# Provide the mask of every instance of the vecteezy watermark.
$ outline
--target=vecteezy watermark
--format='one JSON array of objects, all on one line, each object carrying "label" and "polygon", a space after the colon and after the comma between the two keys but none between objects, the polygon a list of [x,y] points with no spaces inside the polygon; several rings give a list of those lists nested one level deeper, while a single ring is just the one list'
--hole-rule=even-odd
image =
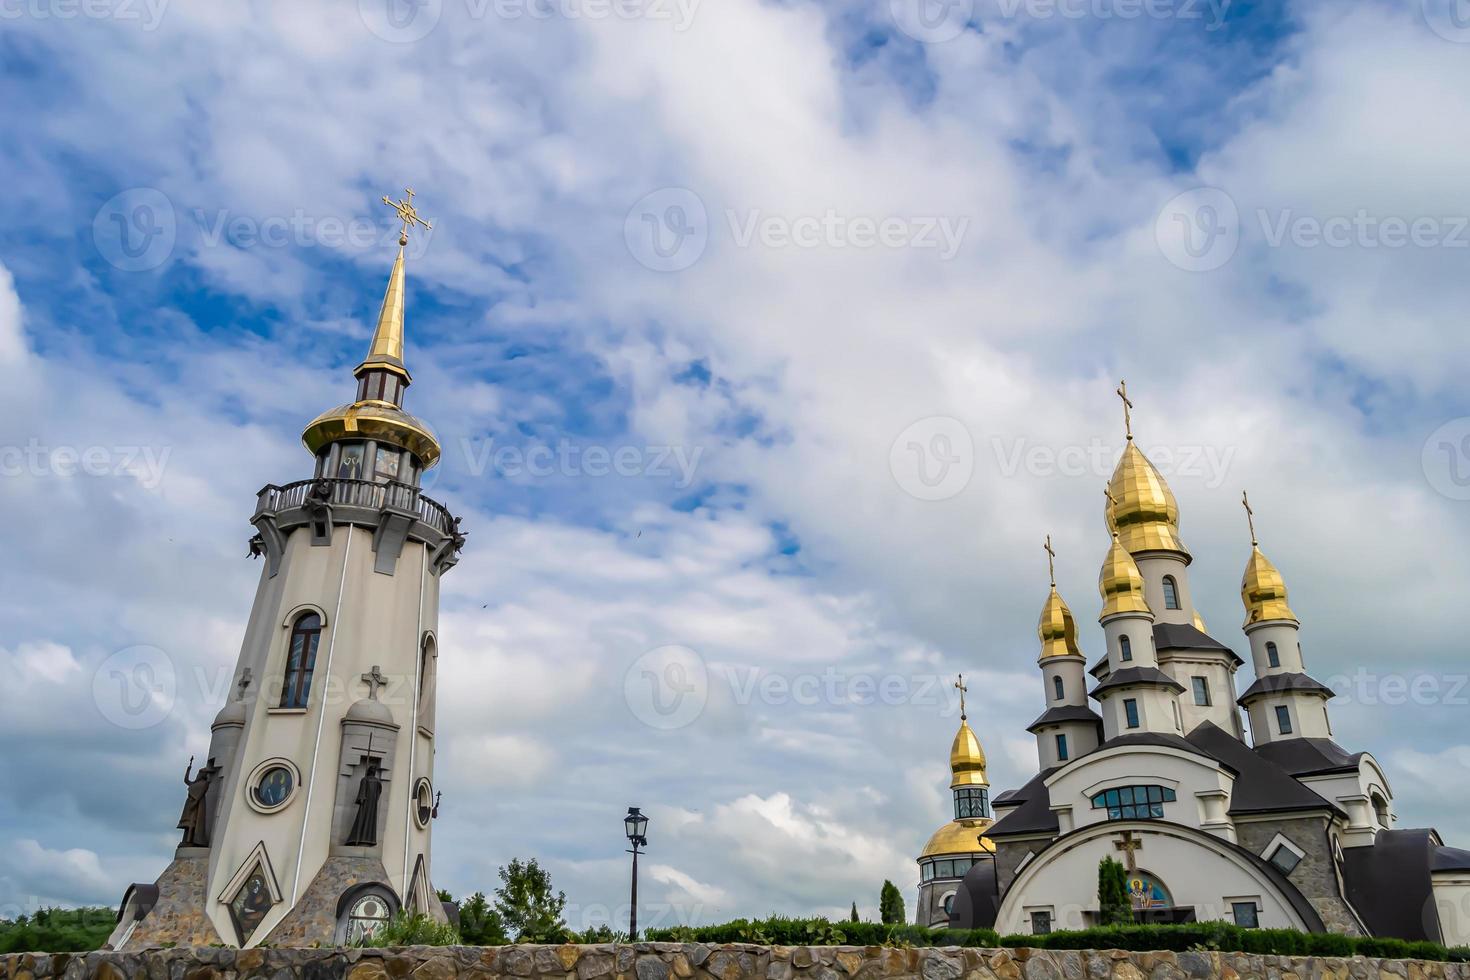
[{"label": "vecteezy watermark", "polygon": [[93,675],[92,690],[94,704],[106,720],[123,729],[138,730],[153,727],[165,720],[173,709],[177,693],[177,674],[171,658],[157,647],[138,645],[117,651],[104,660]]},{"label": "vecteezy watermark", "polygon": [[27,19],[65,21],[81,19],[98,20],[111,20],[126,23],[137,23],[143,31],[152,31],[158,29],[170,0],[0,0],[0,21]]},{"label": "vecteezy watermark", "polygon": [[1430,29],[1441,38],[1456,43],[1470,43],[1470,3],[1465,0],[1421,0],[1421,12],[1424,20]]},{"label": "vecteezy watermark", "polygon": [[0,446],[0,478],[11,478],[23,476],[68,478],[80,475],[98,477],[125,477],[134,479],[145,489],[154,490],[161,484],[172,447],[132,446],[48,446],[33,437],[23,446]]},{"label": "vecteezy watermark", "polygon": [[177,218],[171,201],[159,189],[148,187],[135,187],[123,191],[110,198],[95,214],[92,228],[94,244],[102,257],[119,270],[127,272],[150,271],[163,265],[172,255],[177,235]]},{"label": "vecteezy watermark", "polygon": [[1019,16],[1040,20],[1057,18],[1073,20],[1091,19],[1100,20],[1134,20],[1139,19],[1193,21],[1202,21],[1206,31],[1213,32],[1223,27],[1231,0],[997,0],[997,7],[1003,17],[1013,19]]},{"label": "vecteezy watermark", "polygon": [[1424,474],[1431,487],[1443,496],[1456,500],[1470,500],[1470,417],[1460,417],[1446,422],[1433,431],[1422,446],[1421,463]]},{"label": "vecteezy watermark", "polygon": [[[1105,480],[1113,473],[1122,449],[1096,438],[1085,444],[1075,444],[1058,447],[1032,443],[1024,437],[1009,439],[993,436],[990,443],[1002,477],[1011,478],[1022,472],[1034,477],[1096,477]],[[1171,446],[1160,445],[1147,448],[1143,453],[1164,476],[1200,479],[1208,489],[1215,489],[1223,484],[1237,450],[1235,446],[1222,447],[1207,445]]]},{"label": "vecteezy watermark", "polygon": [[890,15],[900,31],[919,42],[933,44],[954,40],[964,32],[974,17],[974,0],[889,0]]},{"label": "vecteezy watermark", "polygon": [[1354,673],[1334,675],[1324,683],[1333,691],[1337,703],[1375,707],[1379,706],[1398,707],[1406,706],[1427,707],[1441,706],[1460,707],[1470,706],[1470,675],[1422,673],[1412,674],[1378,673],[1359,667]]},{"label": "vecteezy watermark", "polygon": [[699,718],[707,704],[709,693],[709,672],[703,660],[695,651],[683,646],[668,645],[645,652],[631,664],[624,676],[624,699],[631,712],[639,721],[652,728],[668,731],[684,728]]},{"label": "vecteezy watermark", "polygon": [[709,233],[708,215],[702,199],[690,189],[679,187],[671,187],[654,191],[640,198],[626,214],[624,224],[624,240],[630,254],[642,265],[656,272],[676,272],[688,269],[701,257],[708,243]]},{"label": "vecteezy watermark", "polygon": [[1155,222],[1155,241],[1165,258],[1180,269],[1193,272],[1214,271],[1229,262],[1238,247],[1240,235],[1239,212],[1232,198],[1220,188],[1200,187],[1179,194],[1169,200],[1160,211]]},{"label": "vecteezy watermark", "polygon": [[[666,22],[676,31],[687,31],[702,0],[449,0],[463,3],[463,17],[469,20],[594,21],[608,20]],[[407,44],[422,40],[439,24],[444,12],[445,0],[359,0],[359,17],[372,34],[391,43]]]},{"label": "vecteezy watermark", "polygon": [[962,492],[969,483],[975,467],[975,450],[973,440],[966,426],[959,420],[945,416],[931,416],[914,422],[899,433],[889,448],[889,470],[898,486],[910,495],[923,501],[939,501],[951,498]]},{"label": "vecteezy watermark", "polygon": [[[200,243],[208,248],[226,245],[236,248],[295,248],[317,246],[336,248],[366,249],[375,246],[386,246],[397,242],[401,229],[363,217],[345,218],[333,215],[315,215],[298,208],[290,215],[257,216],[231,213],[227,208],[210,212],[197,208],[192,213],[200,231]],[[426,228],[411,237],[408,249],[411,258],[421,257],[426,251],[433,234],[433,228]]]},{"label": "vecteezy watermark", "polygon": [[675,489],[685,489],[692,485],[704,448],[672,445],[631,445],[609,446],[576,444],[564,439],[553,445],[541,443],[525,446],[512,444],[496,446],[494,439],[478,440],[461,437],[459,445],[467,472],[474,477],[482,476],[490,467],[504,477],[515,478],[527,476],[538,479],[557,477],[577,478],[634,477],[671,478]]}]

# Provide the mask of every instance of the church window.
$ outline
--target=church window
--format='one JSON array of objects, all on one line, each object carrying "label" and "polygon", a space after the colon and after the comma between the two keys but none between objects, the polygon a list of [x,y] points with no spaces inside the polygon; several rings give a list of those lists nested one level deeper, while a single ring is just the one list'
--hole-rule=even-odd
[{"label": "church window", "polygon": [[1053,681],[1054,693],[1055,699],[1062,700],[1065,696],[1065,689],[1063,679],[1059,676],[1054,676]]},{"label": "church window", "polygon": [[1109,820],[1143,820],[1164,818],[1163,803],[1176,802],[1177,795],[1174,789],[1156,785],[1142,785],[1115,788],[1096,795],[1092,798],[1093,809],[1107,809]]},{"label": "church window", "polygon": [[290,796],[294,786],[294,776],[291,770],[285,766],[277,765],[268,769],[260,778],[253,790],[257,802],[263,807],[270,809],[280,808]]},{"label": "church window", "polygon": [[1119,640],[1121,661],[1130,661],[1133,659],[1132,655],[1130,638],[1126,635],[1122,635]]},{"label": "church window", "polygon": [[1257,928],[1259,924],[1259,910],[1257,904],[1253,901],[1233,902],[1231,906],[1235,925],[1244,928]]},{"label": "church window", "polygon": [[422,777],[415,786],[414,797],[414,815],[419,828],[426,828],[433,817],[435,808],[432,787],[428,779]]},{"label": "church window", "polygon": [[1137,701],[1134,699],[1125,699],[1123,705],[1126,719],[1127,727],[1131,729],[1140,727],[1140,721]]},{"label": "church window", "polygon": [[1268,660],[1268,665],[1273,668],[1279,668],[1281,665],[1278,647],[1275,642],[1266,642],[1266,649]]},{"label": "church window", "polygon": [[1212,702],[1209,687],[1208,678],[1204,676],[1194,676],[1192,679],[1195,704],[1198,706],[1210,706]]},{"label": "church window", "polygon": [[1043,935],[1052,932],[1052,910],[1046,910],[1036,910],[1031,913],[1031,930],[1033,935]]},{"label": "church window", "polygon": [[1069,757],[1067,738],[1065,734],[1059,734],[1055,736],[1058,761],[1067,761]]},{"label": "church window", "polygon": [[942,909],[947,916],[951,914],[955,895],[952,892],[945,895],[941,902]]},{"label": "church window", "polygon": [[989,817],[988,790],[983,788],[960,788],[955,791],[955,819],[973,819]]},{"label": "church window", "polygon": [[1381,826],[1386,829],[1390,827],[1391,819],[1389,806],[1386,800],[1381,794],[1374,792],[1371,797],[1372,805],[1375,812],[1376,819]]},{"label": "church window", "polygon": [[1271,864],[1286,875],[1290,875],[1302,861],[1302,856],[1283,843],[1278,845],[1271,853],[1267,860]]},{"label": "church window", "polygon": [[1292,724],[1288,707],[1284,706],[1276,706],[1275,713],[1279,731],[1281,735],[1291,734],[1293,730]]},{"label": "church window", "polygon": [[1175,580],[1172,576],[1164,576],[1162,584],[1165,604],[1165,608],[1171,610],[1178,610],[1181,608],[1178,595],[1177,584]]},{"label": "church window", "polygon": [[921,876],[924,881],[928,881],[934,878],[935,871],[933,862],[926,862],[922,867]]},{"label": "church window", "polygon": [[391,914],[390,906],[383,897],[371,891],[355,901],[349,910],[347,928],[347,944],[355,945],[372,936],[387,923]]},{"label": "church window", "polygon": [[306,708],[308,701],[311,682],[321,631],[321,618],[315,613],[308,612],[297,619],[291,633],[281,701],[280,706],[286,708]]}]

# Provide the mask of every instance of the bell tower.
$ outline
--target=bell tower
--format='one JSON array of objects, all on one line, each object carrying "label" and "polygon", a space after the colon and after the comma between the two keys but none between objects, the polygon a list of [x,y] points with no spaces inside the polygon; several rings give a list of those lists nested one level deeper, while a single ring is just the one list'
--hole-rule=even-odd
[{"label": "bell tower", "polygon": [[440,460],[441,448],[430,428],[401,407],[412,379],[404,361],[405,255],[410,232],[432,226],[418,215],[410,189],[399,202],[383,198],[402,222],[398,249],[367,355],[355,370],[356,399],[312,419],[301,437],[314,462],[309,478],[262,488],[255,503],[251,555],[264,560],[237,664],[231,698],[214,720],[208,758],[186,776],[187,800],[179,824],[184,834],[174,860],[155,884],[130,887],[110,947],[133,949],[172,943],[298,946],[351,942],[402,908],[444,920],[430,874],[431,828],[438,809],[433,779],[439,583],[465,543],[457,517],[420,491],[423,474]]}]

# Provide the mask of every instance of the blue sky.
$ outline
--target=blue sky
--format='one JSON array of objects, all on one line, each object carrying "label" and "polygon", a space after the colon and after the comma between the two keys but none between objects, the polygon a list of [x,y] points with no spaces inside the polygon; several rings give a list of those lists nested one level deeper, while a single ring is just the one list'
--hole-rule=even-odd
[{"label": "blue sky", "polygon": [[[636,801],[653,815],[645,894],[660,921],[875,908],[884,877],[913,895],[916,851],[948,814],[946,752],[958,718],[948,680],[963,670],[996,789],[1017,785],[1035,766],[1026,725],[1042,706],[1033,628],[1046,588],[1041,538],[1054,536],[1060,584],[1096,656],[1101,490],[1123,438],[1114,386],[1128,377],[1139,437],[1179,495],[1196,596],[1214,635],[1243,651],[1237,581],[1249,550],[1238,494],[1250,488],[1264,547],[1287,576],[1312,672],[1345,688],[1334,718],[1341,743],[1376,753],[1395,782],[1400,823],[1470,840],[1462,799],[1441,789],[1470,778],[1463,612],[1469,430],[1463,392],[1466,229],[1470,40],[1441,3],[936,0],[853,3],[649,0],[612,17],[594,2],[338,0],[292,4],[109,3],[81,15],[54,0],[26,0],[0,23],[0,160],[6,190],[0,234],[0,449],[8,527],[0,593],[5,785],[31,788],[0,800],[0,915],[52,902],[109,902],[167,862],[183,761],[205,748],[260,569],[243,555],[256,490],[307,474],[298,432],[314,414],[348,399],[392,257],[392,227],[378,197],[412,184],[435,227],[410,249],[408,408],[435,425],[447,450],[430,492],[466,517],[470,547],[445,584],[436,882],[458,894],[486,887],[510,857],[539,857],[568,894],[574,925],[625,915],[620,813]],[[161,652],[178,683],[155,725],[120,730],[93,683],[111,656],[140,646]],[[673,663],[695,671],[704,708],[673,730],[652,725],[635,678]],[[953,456],[952,483],[919,481],[910,442]],[[897,696],[872,704],[863,685],[887,682]]]}]

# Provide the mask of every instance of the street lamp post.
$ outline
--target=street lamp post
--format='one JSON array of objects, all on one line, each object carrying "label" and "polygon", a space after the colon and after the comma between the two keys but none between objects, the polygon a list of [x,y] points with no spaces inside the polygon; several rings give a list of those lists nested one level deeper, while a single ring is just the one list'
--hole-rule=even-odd
[{"label": "street lamp post", "polygon": [[629,943],[637,940],[637,920],[638,856],[640,849],[647,846],[646,831],[648,818],[641,814],[640,808],[630,806],[625,821],[625,830],[627,838],[632,846],[629,853],[633,854],[632,865],[631,900],[629,923]]}]

